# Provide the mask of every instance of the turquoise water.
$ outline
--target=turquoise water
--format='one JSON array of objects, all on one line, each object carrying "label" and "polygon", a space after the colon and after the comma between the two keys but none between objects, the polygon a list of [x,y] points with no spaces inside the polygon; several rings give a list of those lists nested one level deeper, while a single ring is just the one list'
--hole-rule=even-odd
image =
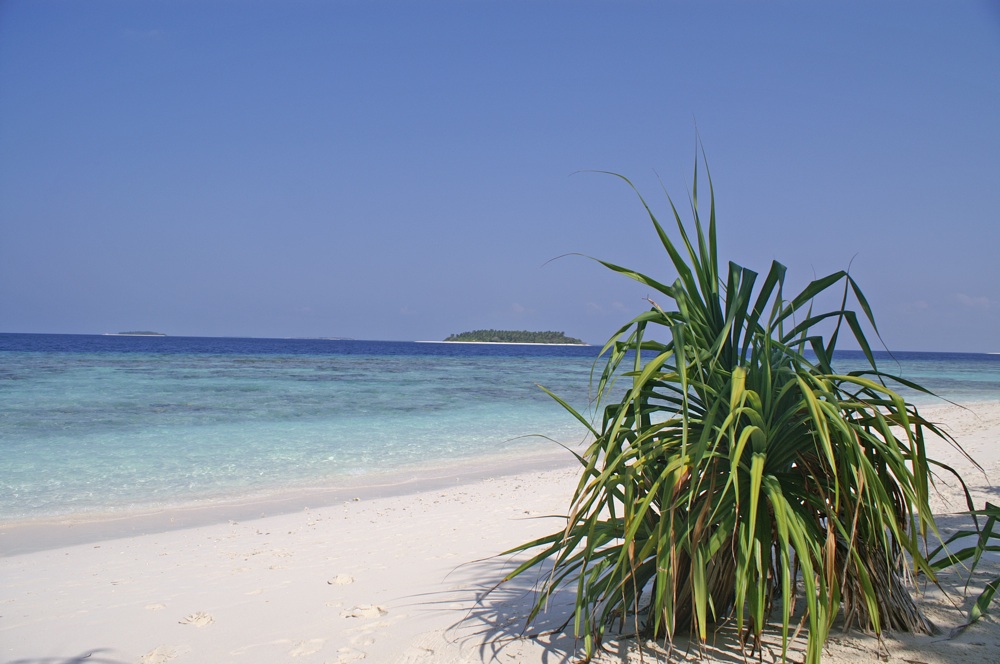
[{"label": "turquoise water", "polygon": [[[541,382],[585,408],[590,369],[596,350],[581,347],[546,353],[539,349],[487,353],[462,345],[256,340],[197,340],[78,337],[70,347],[42,350],[23,347],[27,335],[0,335],[0,396],[0,521],[79,512],[131,510],[322,484],[418,467],[434,468],[487,455],[514,455],[556,448],[553,443],[526,435],[541,434],[565,442],[580,442],[583,428],[535,385]],[[11,350],[16,336],[21,350]]]},{"label": "turquoise water", "polygon": [[[349,341],[162,338],[0,334],[0,522],[74,513],[126,511],[271,492],[284,488],[322,486],[348,479],[364,481],[385,473],[472,461],[488,467],[491,455],[519,456],[558,449],[554,443],[534,434],[569,443],[581,442],[585,429],[537,387],[543,384],[582,410],[587,407],[590,371],[598,349],[587,347],[492,346]],[[880,359],[884,369],[930,386],[946,397],[961,402],[1000,398],[1000,356],[919,353]],[[837,361],[852,369],[862,357],[845,354]]]},{"label": "turquoise water", "polygon": [[[988,400],[1000,400],[1000,354],[905,352],[877,352],[875,356],[880,370],[919,384],[933,391],[936,396],[962,404]],[[837,370],[847,371],[865,369],[865,360],[861,351],[838,352],[834,365]],[[890,385],[916,404],[941,403],[939,399],[912,390],[900,385]]]}]

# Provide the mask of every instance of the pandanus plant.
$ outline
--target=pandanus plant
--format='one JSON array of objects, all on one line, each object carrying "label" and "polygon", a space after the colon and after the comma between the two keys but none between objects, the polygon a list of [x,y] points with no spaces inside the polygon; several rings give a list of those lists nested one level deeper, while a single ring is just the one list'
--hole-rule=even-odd
[{"label": "pandanus plant", "polygon": [[[692,201],[693,225],[687,226],[670,200],[679,240],[670,237],[636,189],[677,278],[669,284],[612,263],[599,262],[651,289],[650,308],[621,328],[603,348],[604,367],[597,384],[594,422],[551,394],[588,429],[594,440],[578,458],[584,468],[562,530],[512,549],[530,556],[504,580],[545,568],[529,624],[560,588],[575,592],[575,608],[570,620],[589,661],[612,623],[670,643],[681,632],[703,642],[722,619],[733,619],[745,646],[758,648],[765,629],[780,629],[783,659],[787,657],[791,630],[801,624],[807,628],[806,663],[816,663],[835,618],[881,633],[885,628],[927,633],[934,629],[913,602],[910,586],[914,573],[935,577],[922,548],[927,534],[937,533],[927,499],[936,467],[951,470],[927,457],[926,440],[933,435],[958,445],[898,393],[898,385],[927,390],[878,369],[864,327],[878,334],[871,308],[854,279],[844,271],[814,280],[790,300],[784,293],[786,268],[775,261],[765,276],[731,262],[723,276],[717,252],[715,205],[710,176],[707,233],[698,205],[698,171],[696,163]],[[839,373],[832,364],[839,336],[848,334],[868,359],[863,370]],[[814,311],[817,296],[834,296],[832,311]]]}]

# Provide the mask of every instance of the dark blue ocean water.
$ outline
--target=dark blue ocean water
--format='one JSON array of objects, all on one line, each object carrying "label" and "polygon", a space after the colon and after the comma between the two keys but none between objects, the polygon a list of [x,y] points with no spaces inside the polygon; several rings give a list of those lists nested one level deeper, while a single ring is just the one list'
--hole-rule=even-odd
[{"label": "dark blue ocean water", "polygon": [[[404,469],[434,468],[451,463],[557,449],[550,439],[576,444],[583,439],[584,428],[538,388],[543,384],[583,411],[587,408],[591,371],[598,347],[490,345],[353,341],[0,334],[0,521],[68,513],[122,511],[271,492],[288,487],[322,486],[346,477],[361,478]],[[946,398],[961,402],[1000,399],[1000,356],[920,353],[879,354],[882,369],[930,387]],[[845,370],[862,366],[861,354],[844,353],[837,360]]]}]

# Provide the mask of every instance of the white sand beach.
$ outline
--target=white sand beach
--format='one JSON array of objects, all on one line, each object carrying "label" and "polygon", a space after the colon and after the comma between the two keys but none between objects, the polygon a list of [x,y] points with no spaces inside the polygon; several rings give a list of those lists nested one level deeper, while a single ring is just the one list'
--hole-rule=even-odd
[{"label": "white sand beach", "polygon": [[[220,523],[131,535],[125,520],[76,544],[0,557],[0,661],[21,664],[215,662],[446,662],[573,662],[573,636],[518,639],[532,597],[524,582],[504,587],[479,602],[480,596],[509,570],[511,561],[496,554],[507,548],[559,528],[559,521],[542,517],[565,512],[578,472],[570,464],[546,470],[484,477],[391,496],[349,498],[276,516],[252,517],[244,509],[237,518]],[[1000,662],[1000,608],[959,634],[950,636],[989,576],[1000,575],[998,560],[987,561],[963,594],[964,576],[950,572],[941,578],[947,595],[931,586],[918,601],[942,632],[936,636],[888,635],[881,641],[858,632],[832,634],[824,659],[834,662]],[[924,411],[946,426],[986,472],[979,473],[944,442],[934,444],[934,457],[953,464],[964,474],[979,507],[987,500],[1000,501],[1000,490],[989,483],[1000,476],[1000,403],[978,403],[967,409],[942,405]],[[609,642],[603,662],[669,661],[654,645],[625,640]],[[933,505],[945,530],[964,524],[950,514],[966,507],[954,482],[941,482]],[[722,634],[701,654],[711,661],[740,662],[745,658]],[[46,526],[37,537],[73,537],[71,524]],[[0,546],[9,547],[27,531],[0,528]],[[695,661],[700,654],[679,644],[670,661]],[[778,650],[765,646],[763,661],[773,661]],[[541,625],[558,624],[560,606]]]}]

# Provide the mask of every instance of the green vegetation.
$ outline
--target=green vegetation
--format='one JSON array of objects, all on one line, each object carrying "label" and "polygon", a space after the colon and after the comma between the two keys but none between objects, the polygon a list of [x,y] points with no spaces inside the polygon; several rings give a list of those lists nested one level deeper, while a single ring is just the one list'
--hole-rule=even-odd
[{"label": "green vegetation", "polygon": [[[941,570],[953,566],[962,566],[971,559],[968,571],[970,581],[984,554],[988,552],[995,553],[1000,552],[1000,507],[988,502],[982,510],[974,510],[969,513],[974,519],[975,530],[957,531],[928,557],[933,561],[932,565],[935,570]],[[991,602],[1000,585],[1000,576],[989,581],[974,603],[967,616],[968,621],[963,627],[970,625],[987,613]],[[966,545],[954,552],[949,550],[949,545],[954,546],[957,542]],[[980,530],[977,517],[983,517],[987,520]]]},{"label": "green vegetation", "polygon": [[[534,570],[542,573],[531,624],[555,592],[565,587],[576,596],[572,624],[589,660],[612,625],[669,642],[684,632],[705,644],[714,625],[731,618],[743,646],[757,651],[765,628],[779,631],[785,660],[791,633],[798,623],[807,628],[806,663],[816,664],[835,618],[880,634],[889,628],[929,634],[933,628],[916,607],[904,581],[916,572],[934,580],[934,571],[919,544],[937,529],[927,501],[932,469],[951,469],[927,457],[925,439],[936,435],[958,445],[889,386],[899,384],[927,392],[919,386],[881,371],[876,365],[863,325],[878,333],[870,307],[856,281],[843,271],[814,280],[791,298],[784,293],[786,267],[774,262],[765,276],[731,262],[723,275],[717,252],[715,207],[710,178],[707,232],[699,211],[698,170],[696,165],[692,201],[693,225],[686,225],[668,197],[679,236],[672,240],[639,194],[677,278],[670,284],[605,261],[599,263],[651,289],[650,309],[625,324],[602,349],[605,366],[597,384],[594,422],[552,395],[591,432],[594,441],[578,458],[584,469],[568,511],[565,528],[507,552],[532,554],[504,582]],[[865,353],[867,369],[839,374],[830,364],[841,334],[850,338]]]},{"label": "green vegetation", "polygon": [[582,340],[566,336],[563,332],[546,331],[542,332],[495,330],[478,330],[451,335],[444,340],[448,342],[477,342],[510,343],[561,344],[569,344],[586,345]]}]

